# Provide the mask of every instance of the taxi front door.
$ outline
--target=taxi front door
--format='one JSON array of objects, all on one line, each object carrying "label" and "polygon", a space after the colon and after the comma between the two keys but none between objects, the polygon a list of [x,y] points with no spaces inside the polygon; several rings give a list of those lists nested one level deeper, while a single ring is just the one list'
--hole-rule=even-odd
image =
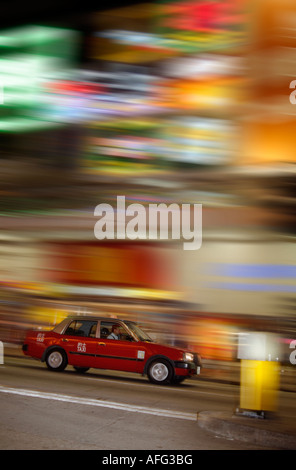
[{"label": "taxi front door", "polygon": [[108,339],[107,337],[98,339],[97,361],[97,367],[106,369],[136,372],[141,372],[143,369],[143,364],[145,356],[145,350],[139,345],[142,344],[130,337],[128,331],[121,326],[120,329],[120,339]]}]

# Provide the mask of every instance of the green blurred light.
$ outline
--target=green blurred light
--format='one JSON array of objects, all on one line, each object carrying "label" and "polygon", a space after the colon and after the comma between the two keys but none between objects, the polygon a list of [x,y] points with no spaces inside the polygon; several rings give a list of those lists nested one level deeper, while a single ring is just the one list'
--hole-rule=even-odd
[{"label": "green blurred light", "polygon": [[[61,75],[70,77],[76,55],[79,36],[77,32],[69,29],[56,28],[39,26],[26,26],[24,27],[1,31],[0,38],[0,84],[3,90],[3,102],[0,108],[0,132],[21,132],[58,126],[51,117],[50,101],[42,98],[47,94],[44,87],[44,83],[59,79]],[[38,118],[42,115],[43,119]]]}]

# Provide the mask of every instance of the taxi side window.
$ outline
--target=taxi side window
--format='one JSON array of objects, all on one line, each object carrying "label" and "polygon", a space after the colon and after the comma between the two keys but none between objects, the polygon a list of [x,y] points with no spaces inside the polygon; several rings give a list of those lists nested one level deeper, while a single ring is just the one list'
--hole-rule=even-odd
[{"label": "taxi side window", "polygon": [[[100,337],[106,339],[111,334],[112,330],[112,326],[116,324],[113,320],[113,322],[109,322],[105,321],[107,322],[101,322],[100,329]],[[128,332],[124,327],[119,324],[118,323],[119,331],[119,339],[124,341],[125,340],[131,340],[131,338]]]},{"label": "taxi side window", "polygon": [[101,324],[100,333],[100,337],[103,338],[107,338],[111,331],[111,327],[109,330],[109,325],[107,325]]},{"label": "taxi side window", "polygon": [[83,320],[73,320],[69,325],[66,330],[64,334],[68,335],[86,337],[92,337],[94,338],[96,334],[97,322],[93,321]]},{"label": "taxi side window", "polygon": [[100,337],[103,338],[107,338],[110,334],[112,331],[112,324],[113,326],[114,322],[101,322],[100,329]]}]

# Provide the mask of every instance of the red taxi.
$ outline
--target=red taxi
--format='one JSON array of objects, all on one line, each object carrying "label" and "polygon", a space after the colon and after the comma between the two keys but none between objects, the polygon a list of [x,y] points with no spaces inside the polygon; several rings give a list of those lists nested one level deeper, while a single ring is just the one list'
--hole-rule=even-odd
[{"label": "red taxi", "polygon": [[[154,342],[135,322],[126,320],[88,316],[72,316],[65,319],[58,325],[50,331],[33,330],[27,332],[23,347],[24,354],[45,362],[50,370],[63,371],[68,364],[73,366],[78,372],[84,372],[91,368],[133,372],[148,376],[150,381],[157,384],[178,383],[189,377],[200,373],[201,361],[199,355],[186,350],[165,345]],[[114,340],[114,331],[119,336]]]}]

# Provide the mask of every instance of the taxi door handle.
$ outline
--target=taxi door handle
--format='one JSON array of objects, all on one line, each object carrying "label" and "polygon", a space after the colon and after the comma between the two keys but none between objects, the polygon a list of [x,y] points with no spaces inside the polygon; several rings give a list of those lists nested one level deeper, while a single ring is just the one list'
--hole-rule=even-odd
[{"label": "taxi door handle", "polygon": [[106,343],[102,342],[99,342],[98,345],[101,346],[106,346]]},{"label": "taxi door handle", "polygon": [[68,342],[69,340],[65,338],[63,338],[62,341],[64,342]]}]

